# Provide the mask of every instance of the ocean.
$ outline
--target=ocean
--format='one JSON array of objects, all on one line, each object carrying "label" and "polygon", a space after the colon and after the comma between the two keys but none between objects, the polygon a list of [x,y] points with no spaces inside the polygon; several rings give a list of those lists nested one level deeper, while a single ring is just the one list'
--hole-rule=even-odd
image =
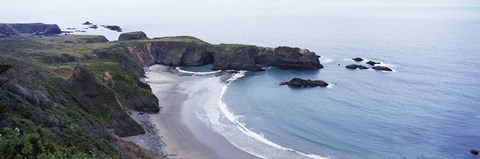
[{"label": "ocean", "polygon": [[[206,124],[241,149],[264,158],[476,158],[468,152],[472,149],[480,149],[480,71],[476,69],[480,64],[480,8],[470,7],[445,7],[331,8],[327,7],[312,9],[268,10],[245,10],[248,14],[236,14],[236,10],[218,15],[160,14],[152,14],[148,16],[134,15],[123,18],[107,18],[114,15],[86,15],[74,18],[70,16],[41,18],[31,16],[39,21],[58,24],[63,28],[74,27],[83,29],[80,23],[88,20],[96,24],[114,24],[122,26],[125,31],[144,31],[150,37],[188,35],[197,37],[211,43],[240,43],[271,47],[288,46],[307,48],[322,56],[320,60],[325,68],[318,70],[291,70],[272,67],[262,72],[240,72],[224,86],[219,99],[197,111],[198,116],[208,117],[210,112],[221,116],[213,121],[201,118]],[[394,72],[381,72],[370,70],[346,70],[345,65],[357,63],[352,60],[355,56],[382,62],[395,70]],[[331,84],[329,88],[314,88],[296,89],[278,85],[294,77],[323,80]],[[96,30],[86,29],[88,32],[76,34],[102,34],[111,40],[117,39],[119,33],[101,29]],[[209,72],[208,66],[196,68],[187,68],[183,71]],[[30,20],[7,20],[7,22],[34,22]]]},{"label": "ocean", "polygon": [[[303,17],[295,19],[295,23],[273,21],[278,23],[259,23],[246,29],[255,31],[243,31],[245,38],[242,42],[275,46],[272,44],[306,47],[322,56],[320,60],[325,68],[318,70],[290,70],[273,67],[263,72],[246,72],[243,77],[230,82],[226,87],[221,98],[224,115],[238,127],[236,133],[226,128],[224,133],[231,133],[227,139],[235,145],[242,145],[246,151],[268,158],[324,157],[329,158],[475,158],[468,151],[480,148],[480,79],[480,71],[475,69],[480,63],[480,8],[430,8],[423,10],[410,9],[424,14],[415,17],[361,16],[337,18],[325,17]],[[380,61],[384,64],[394,69],[394,72],[380,72],[372,70],[346,70],[345,65],[358,63],[350,60],[355,57],[359,57],[370,60]],[[314,88],[296,89],[285,86],[279,86],[279,82],[287,81],[294,77],[323,80],[333,85],[328,88]],[[258,33],[266,26],[272,26],[264,33]],[[465,14],[478,16],[457,16]],[[206,66],[197,69],[201,72]]]}]

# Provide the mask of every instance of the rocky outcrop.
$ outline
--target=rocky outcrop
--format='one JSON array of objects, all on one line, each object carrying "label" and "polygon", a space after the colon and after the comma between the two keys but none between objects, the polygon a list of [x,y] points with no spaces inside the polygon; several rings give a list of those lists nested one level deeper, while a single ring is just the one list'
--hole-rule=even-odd
[{"label": "rocky outcrop", "polygon": [[33,23],[19,23],[17,24],[0,24],[0,35],[48,35],[52,35],[61,34],[62,32],[58,26],[59,25],[53,24]]},{"label": "rocky outcrop", "polygon": [[371,61],[371,60],[365,63],[368,64],[372,66],[377,65],[375,64],[380,64],[380,62]]},{"label": "rocky outcrop", "polygon": [[363,60],[363,58],[358,57],[351,59],[357,62],[362,62]]},{"label": "rocky outcrop", "polygon": [[478,155],[479,153],[479,151],[475,149],[471,149],[473,150],[470,150],[470,153],[473,155]]},{"label": "rocky outcrop", "polygon": [[134,40],[143,39],[148,39],[148,38],[145,33],[141,31],[136,31],[138,32],[134,32],[122,33],[119,37],[118,41]]},{"label": "rocky outcrop", "polygon": [[106,28],[113,31],[122,32],[122,28],[120,26],[114,25],[102,25],[102,27]]},{"label": "rocky outcrop", "polygon": [[321,80],[312,80],[308,79],[306,80],[298,78],[294,78],[287,82],[283,82],[279,84],[282,85],[287,85],[291,87],[299,88],[302,87],[327,87],[329,84]]},{"label": "rocky outcrop", "polygon": [[378,71],[393,71],[391,68],[383,66],[375,66],[371,68]]},{"label": "rocky outcrop", "polygon": [[347,65],[346,68],[349,69],[367,69],[369,68],[362,65],[354,64],[350,64],[352,65]]},{"label": "rocky outcrop", "polygon": [[81,24],[84,25],[91,25],[94,24],[88,21],[85,22]]},{"label": "rocky outcrop", "polygon": [[287,68],[310,69],[316,69],[323,68],[318,59],[315,53],[305,49],[286,47],[269,48],[250,45],[238,45],[228,44],[212,45],[192,37],[180,37],[175,39],[170,37],[168,40],[160,38],[151,40],[146,42],[143,48],[135,48],[130,45],[129,50],[143,66],[148,66],[155,64],[160,64],[177,67],[180,66],[198,66],[208,64],[213,64],[213,70],[241,70],[260,71],[267,66],[277,66]]}]

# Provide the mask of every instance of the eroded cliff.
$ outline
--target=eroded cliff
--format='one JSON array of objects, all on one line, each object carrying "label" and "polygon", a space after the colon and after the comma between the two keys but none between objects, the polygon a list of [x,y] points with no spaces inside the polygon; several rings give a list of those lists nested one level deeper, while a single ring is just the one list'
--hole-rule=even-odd
[{"label": "eroded cliff", "polygon": [[318,57],[315,53],[305,49],[286,47],[269,48],[267,47],[260,47],[252,45],[227,44],[213,45],[205,42],[193,37],[167,37],[155,39],[124,43],[128,48],[130,52],[142,65],[149,66],[153,64],[159,64],[176,67],[181,66],[196,66],[208,64],[213,64],[213,70],[242,70],[259,71],[268,66],[276,66],[288,68],[307,69],[316,69],[323,68],[319,61]]}]

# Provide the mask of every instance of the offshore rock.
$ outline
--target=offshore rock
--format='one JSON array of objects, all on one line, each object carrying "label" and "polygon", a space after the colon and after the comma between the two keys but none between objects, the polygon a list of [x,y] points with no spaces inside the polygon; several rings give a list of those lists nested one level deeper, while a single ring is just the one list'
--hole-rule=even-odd
[{"label": "offshore rock", "polygon": [[346,68],[349,69],[367,69],[369,68],[362,65],[354,64],[350,64],[352,65],[347,65]]},{"label": "offshore rock", "polygon": [[368,64],[372,66],[374,66],[376,64],[380,64],[380,62],[370,61],[366,62],[366,64]]},{"label": "offshore rock", "polygon": [[298,78],[293,78],[293,79],[287,82],[283,82],[279,84],[282,85],[287,85],[291,87],[299,88],[304,87],[327,87],[329,84],[321,80],[312,80],[308,79],[306,80]]},{"label": "offshore rock", "polygon": [[355,61],[357,62],[359,62],[363,61],[363,58],[357,57],[355,58],[351,59]]},{"label": "offshore rock", "polygon": [[113,31],[122,32],[122,28],[120,26],[114,25],[102,25],[102,27],[106,28]]},{"label": "offshore rock", "polygon": [[379,71],[393,71],[391,68],[383,66],[374,66],[376,67],[372,67],[372,69]]}]

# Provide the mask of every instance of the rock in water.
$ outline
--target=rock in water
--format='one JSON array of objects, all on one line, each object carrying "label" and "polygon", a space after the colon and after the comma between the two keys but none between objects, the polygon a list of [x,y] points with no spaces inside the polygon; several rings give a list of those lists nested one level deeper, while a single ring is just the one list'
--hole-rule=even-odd
[{"label": "rock in water", "polygon": [[376,64],[380,64],[380,62],[370,61],[369,61],[365,64],[368,64],[372,66],[374,66]]},{"label": "rock in water", "polygon": [[282,85],[288,85],[288,86],[297,88],[304,87],[327,87],[329,84],[321,80],[312,80],[308,79],[306,80],[298,78],[293,78],[293,79],[287,82],[283,82],[279,84]]},{"label": "rock in water", "polygon": [[349,69],[358,69],[356,68],[361,69],[367,69],[369,68],[361,65],[354,64],[350,64],[352,65],[347,65],[346,68]]},{"label": "rock in water", "polygon": [[22,23],[8,24],[0,23],[0,35],[48,35],[52,35],[61,34],[62,32],[58,26],[59,25],[53,24],[33,23]]},{"label": "rock in water", "polygon": [[479,153],[479,151],[475,149],[471,149],[473,150],[470,150],[470,153],[474,155],[478,155]]},{"label": "rock in water", "polygon": [[94,29],[97,29],[99,27],[97,25],[93,25],[88,28]]},{"label": "rock in water", "polygon": [[355,58],[351,59],[355,61],[357,62],[359,62],[363,61],[363,58],[357,57]]},{"label": "rock in water", "polygon": [[92,25],[92,23],[88,21],[84,22],[86,23],[82,23],[82,25]]},{"label": "rock in water", "polygon": [[122,28],[120,26],[114,25],[103,25],[102,27],[106,28],[113,31],[122,32]]},{"label": "rock in water", "polygon": [[145,33],[141,31],[136,31],[138,32],[134,32],[122,33],[119,37],[118,41],[134,40],[141,39],[148,39],[148,38]]},{"label": "rock in water", "polygon": [[375,66],[371,68],[374,69],[378,71],[394,71],[392,69],[384,66]]}]

